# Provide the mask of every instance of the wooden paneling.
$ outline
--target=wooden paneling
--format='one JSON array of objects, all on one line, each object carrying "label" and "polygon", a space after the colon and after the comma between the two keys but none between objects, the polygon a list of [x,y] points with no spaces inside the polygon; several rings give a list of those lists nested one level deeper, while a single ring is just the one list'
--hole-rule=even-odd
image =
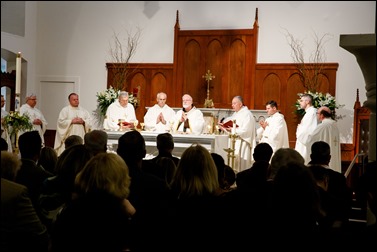
[{"label": "wooden paneling", "polygon": [[172,84],[173,74],[173,64],[160,63],[154,64],[150,63],[144,64],[134,63],[126,65],[121,63],[107,63],[108,78],[107,79],[107,87],[114,86],[113,83],[114,73],[117,73],[116,68],[128,67],[128,73],[129,73],[122,89],[132,93],[134,88],[138,88],[140,86],[139,94],[140,102],[139,106],[135,110],[137,118],[141,123],[146,112],[145,107],[153,106],[156,102],[156,94],[161,91],[167,92],[168,98],[168,104],[174,104],[171,102],[175,97],[174,88]]},{"label": "wooden paneling", "polygon": [[[265,103],[270,100],[277,101],[279,109],[286,117],[289,134],[290,147],[294,147],[296,139],[295,133],[299,121],[295,114],[295,103],[298,98],[297,94],[306,91],[300,80],[297,70],[297,65],[292,63],[257,64],[258,24],[258,12],[256,12],[253,28],[247,29],[221,30],[181,30],[179,25],[178,14],[175,26],[174,41],[174,55],[172,64],[128,64],[131,73],[128,79],[131,88],[135,86],[142,85],[141,97],[142,101],[136,113],[140,122],[145,112],[144,107],[155,104],[155,96],[158,91],[165,91],[168,95],[167,103],[172,107],[181,107],[181,98],[183,94],[188,93],[193,97],[194,103],[198,108],[202,108],[207,97],[207,83],[203,76],[209,70],[215,77],[210,83],[210,99],[213,99],[216,108],[231,108],[231,100],[236,95],[243,96],[245,104],[251,109],[265,109]],[[331,94],[335,97],[336,78],[338,63],[326,63],[323,67],[323,73],[318,91]],[[115,64],[108,63],[108,82],[111,69]]]}]

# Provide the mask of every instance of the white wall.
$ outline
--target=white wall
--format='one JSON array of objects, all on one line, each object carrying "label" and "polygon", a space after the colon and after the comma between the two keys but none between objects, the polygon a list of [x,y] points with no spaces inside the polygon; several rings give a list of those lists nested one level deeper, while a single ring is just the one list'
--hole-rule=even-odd
[{"label": "white wall", "polygon": [[[26,34],[24,38],[2,32],[1,44],[3,48],[14,52],[21,51],[28,62],[27,90],[40,93],[38,79],[47,77],[78,78],[80,101],[81,105],[91,111],[96,109],[96,93],[106,88],[107,74],[105,64],[111,59],[108,52],[113,30],[120,32],[132,29],[138,26],[142,29],[142,35],[137,52],[131,62],[144,63],[173,63],[174,26],[178,9],[181,29],[224,29],[251,28],[254,22],[256,8],[259,8],[259,30],[258,63],[292,63],[291,51],[285,37],[285,29],[305,43],[304,49],[307,56],[314,50],[312,37],[314,33],[320,35],[327,33],[334,37],[324,46],[328,62],[338,62],[336,97],[339,103],[346,105],[339,113],[347,116],[339,122],[342,134],[342,142],[352,143],[353,107],[357,88],[359,88],[361,102],[366,100],[364,79],[354,56],[339,46],[340,34],[368,34],[375,33],[375,15],[376,5],[375,1],[346,1],[337,2],[327,1],[323,2],[309,1],[279,1],[275,2],[265,1],[214,2],[204,1],[197,2],[181,1],[167,2],[163,1],[81,2],[65,2],[55,1],[32,2],[26,1]],[[55,122],[49,122],[49,128],[55,129]]]}]

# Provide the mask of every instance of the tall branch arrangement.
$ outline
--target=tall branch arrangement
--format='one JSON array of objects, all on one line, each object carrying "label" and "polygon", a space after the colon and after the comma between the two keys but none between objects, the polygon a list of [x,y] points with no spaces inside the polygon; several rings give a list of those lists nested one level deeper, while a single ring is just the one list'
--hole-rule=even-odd
[{"label": "tall branch arrangement", "polygon": [[[122,38],[120,33],[113,32],[113,39],[109,46],[109,54],[111,58],[110,62],[114,63],[113,80],[112,86],[117,90],[126,90],[128,86],[127,83],[127,78],[130,73],[127,65],[136,52],[139,42],[141,34],[141,29],[138,27],[136,27],[136,31],[130,30],[125,30],[126,34],[127,34],[126,38]],[[123,63],[122,67],[115,63]]]},{"label": "tall branch arrangement", "polygon": [[332,36],[326,33],[321,37],[314,33],[313,35],[315,47],[313,51],[309,57],[307,63],[305,60],[303,49],[304,44],[302,40],[297,39],[290,33],[286,30],[286,37],[289,45],[291,49],[291,55],[293,60],[297,65],[297,69],[302,83],[305,88],[309,91],[313,92],[317,92],[319,87],[321,83],[321,76],[326,58],[324,47],[326,43]]}]

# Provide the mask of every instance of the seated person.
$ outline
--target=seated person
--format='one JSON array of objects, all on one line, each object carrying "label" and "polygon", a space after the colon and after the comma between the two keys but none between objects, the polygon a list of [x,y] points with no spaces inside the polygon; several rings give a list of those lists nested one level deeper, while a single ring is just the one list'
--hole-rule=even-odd
[{"label": "seated person", "polygon": [[193,98],[189,95],[185,93],[182,98],[183,109],[176,112],[175,117],[175,122],[173,126],[173,130],[175,131],[194,134],[198,135],[202,134],[204,127],[205,123],[203,113],[193,105]]},{"label": "seated person", "polygon": [[104,129],[107,130],[118,130],[120,127],[119,123],[122,121],[124,122],[131,123],[124,126],[122,126],[126,129],[129,129],[134,127],[134,126],[131,122],[137,121],[134,106],[130,103],[128,103],[129,97],[128,92],[124,91],[121,91],[119,95],[118,100],[115,100],[108,108],[106,112],[106,117],[104,121]]},{"label": "seated person", "polygon": [[171,126],[170,121],[174,120],[175,113],[173,109],[166,104],[167,95],[163,92],[159,92],[156,99],[158,104],[153,105],[155,106],[149,108],[144,117],[145,129],[147,130],[159,132],[166,132],[171,130]]}]

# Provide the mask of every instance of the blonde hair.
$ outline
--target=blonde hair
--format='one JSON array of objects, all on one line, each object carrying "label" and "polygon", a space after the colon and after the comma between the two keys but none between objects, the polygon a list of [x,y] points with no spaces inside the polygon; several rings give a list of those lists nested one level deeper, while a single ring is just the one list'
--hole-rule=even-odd
[{"label": "blonde hair", "polygon": [[75,184],[78,195],[81,195],[96,192],[105,192],[118,198],[123,199],[128,197],[129,193],[130,179],[128,167],[123,159],[118,155],[114,153],[99,153],[88,161],[84,168],[76,175]]},{"label": "blonde hair", "polygon": [[6,151],[1,151],[1,178],[7,179],[13,181],[14,181],[18,171],[20,168],[22,163],[18,156],[10,152]]},{"label": "blonde hair", "polygon": [[175,175],[171,183],[171,187],[175,190],[180,193],[180,196],[187,197],[208,195],[209,194],[214,194],[219,187],[218,174],[216,166],[208,150],[199,144],[194,144],[188,148],[184,151],[177,167]]}]

